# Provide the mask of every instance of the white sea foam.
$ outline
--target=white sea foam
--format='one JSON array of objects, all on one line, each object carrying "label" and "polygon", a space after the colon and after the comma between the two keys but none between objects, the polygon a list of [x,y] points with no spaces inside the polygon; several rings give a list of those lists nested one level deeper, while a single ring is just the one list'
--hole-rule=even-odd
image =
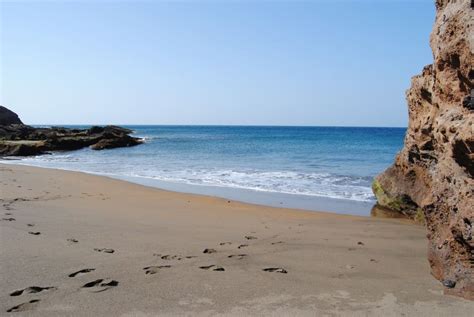
[{"label": "white sea foam", "polygon": [[126,176],[150,178],[162,181],[168,181],[196,185],[213,186],[244,189],[267,192],[314,196],[370,202],[374,201],[374,197],[370,188],[368,180],[327,174],[320,174],[314,173],[308,174],[298,173],[290,171],[278,171],[270,172],[248,171],[218,170],[202,170],[204,169],[175,171],[131,172]]},{"label": "white sea foam", "polygon": [[212,186],[243,189],[265,192],[324,197],[339,199],[345,199],[372,203],[375,199],[370,187],[371,178],[343,176],[326,173],[306,173],[291,171],[273,171],[218,169],[190,168],[186,169],[154,168],[132,165],[121,164],[117,166],[111,162],[93,163],[85,161],[83,157],[73,154],[55,154],[26,158],[16,161],[17,163],[87,172],[122,177],[138,177],[191,185]]}]

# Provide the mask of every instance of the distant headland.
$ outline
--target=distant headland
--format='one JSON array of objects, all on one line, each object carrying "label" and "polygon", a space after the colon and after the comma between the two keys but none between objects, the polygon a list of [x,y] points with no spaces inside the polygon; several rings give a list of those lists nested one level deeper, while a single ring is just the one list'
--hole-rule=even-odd
[{"label": "distant headland", "polygon": [[37,128],[24,124],[16,113],[0,105],[0,156],[25,156],[45,154],[51,151],[58,151],[77,150],[82,148],[89,147],[94,150],[100,150],[121,147],[128,147],[138,145],[144,142],[141,139],[130,136],[133,131],[128,129],[116,126],[94,126],[88,129],[70,129],[61,127],[41,128]]}]

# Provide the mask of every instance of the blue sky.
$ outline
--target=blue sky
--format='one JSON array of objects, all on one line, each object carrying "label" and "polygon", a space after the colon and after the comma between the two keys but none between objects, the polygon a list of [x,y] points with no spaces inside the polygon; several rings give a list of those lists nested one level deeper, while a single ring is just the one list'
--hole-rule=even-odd
[{"label": "blue sky", "polygon": [[434,2],[429,0],[393,1],[348,0],[344,1],[184,1],[176,2],[148,1],[120,2],[116,1],[40,2],[1,3],[1,88],[0,103],[16,111],[25,122],[32,124],[109,124],[208,124],[287,125],[389,126],[407,126],[405,91],[410,86],[410,77],[420,72],[424,65],[431,63],[432,57],[429,45],[429,36],[434,18]]}]

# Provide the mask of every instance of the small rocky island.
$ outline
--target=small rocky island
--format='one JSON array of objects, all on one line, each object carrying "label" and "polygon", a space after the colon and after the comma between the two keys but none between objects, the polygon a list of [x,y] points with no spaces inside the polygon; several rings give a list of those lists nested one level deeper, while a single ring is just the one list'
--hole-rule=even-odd
[{"label": "small rocky island", "polygon": [[144,142],[141,139],[130,136],[133,131],[128,129],[116,126],[94,126],[88,129],[71,129],[59,127],[43,128],[37,128],[23,124],[17,114],[6,108],[0,105],[0,156],[27,156],[44,154],[54,151],[62,151],[77,150],[82,148],[89,147],[94,150],[100,150],[121,147],[128,147],[138,145]]}]

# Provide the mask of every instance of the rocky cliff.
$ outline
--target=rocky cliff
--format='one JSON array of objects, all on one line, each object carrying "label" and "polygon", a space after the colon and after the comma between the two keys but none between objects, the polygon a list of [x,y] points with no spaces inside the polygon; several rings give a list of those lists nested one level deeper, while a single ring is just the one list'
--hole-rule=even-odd
[{"label": "rocky cliff", "polygon": [[23,124],[16,114],[4,107],[0,106],[0,156],[24,156],[44,154],[51,151],[57,151],[76,150],[86,147],[90,147],[95,150],[110,149],[110,148],[134,146],[142,143],[141,139],[130,136],[131,130],[115,126],[97,127],[92,127],[89,129],[69,129],[56,127],[50,128],[36,128]]},{"label": "rocky cliff", "polygon": [[422,219],[427,225],[429,244],[428,256],[433,275],[442,282],[447,293],[474,300],[474,242],[473,238],[474,212],[474,51],[474,1],[466,0],[436,0],[436,18],[430,40],[434,60],[433,64],[425,67],[420,75],[413,77],[411,87],[406,93],[409,113],[409,124],[403,148],[396,158],[394,165],[376,178],[373,186],[379,205],[415,218]]}]

